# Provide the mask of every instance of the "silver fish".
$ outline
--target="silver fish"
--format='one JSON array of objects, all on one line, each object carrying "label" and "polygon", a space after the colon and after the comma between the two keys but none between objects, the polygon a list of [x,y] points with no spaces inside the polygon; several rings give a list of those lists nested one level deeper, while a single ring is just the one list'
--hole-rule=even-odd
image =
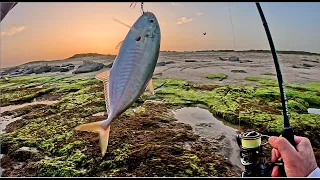
[{"label": "silver fish", "polygon": [[103,72],[97,75],[96,78],[104,82],[104,93],[108,117],[106,120],[92,123],[83,124],[74,128],[74,130],[93,132],[99,133],[100,137],[100,145],[102,156],[104,156],[106,152],[108,144],[110,129],[110,125],[113,120],[127,110],[140,96],[146,89],[151,91],[154,94],[152,82],[152,77],[159,55],[161,35],[159,23],[155,15],[150,12],[144,12],[137,20],[131,28],[123,41],[118,54],[110,71]]}]

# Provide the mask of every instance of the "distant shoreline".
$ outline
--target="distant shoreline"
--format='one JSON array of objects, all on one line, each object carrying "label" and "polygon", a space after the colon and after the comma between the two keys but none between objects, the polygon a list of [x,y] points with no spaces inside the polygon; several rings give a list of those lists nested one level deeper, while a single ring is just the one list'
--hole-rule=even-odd
[{"label": "distant shoreline", "polygon": [[[4,69],[21,66],[29,65],[39,63],[60,62],[58,61],[70,60],[78,58],[88,57],[107,56],[111,56],[115,58],[117,56],[113,54],[109,54],[89,53],[82,53],[80,54],[76,54],[70,57],[64,59],[48,60],[41,60],[29,61],[29,62],[18,65],[5,67],[1,68],[0,66],[0,69]],[[183,51],[167,50],[163,50],[159,52],[166,53],[171,53],[169,52],[177,53],[181,53],[200,52],[234,52],[253,53],[270,53],[271,55],[271,51],[269,50],[257,50],[253,49],[247,50],[231,50],[225,49],[227,50],[205,50]],[[277,53],[280,54],[285,54],[304,55],[311,55],[309,56],[318,55],[319,57],[320,53],[316,53],[305,51],[294,51],[282,50],[278,50]]]},{"label": "distant shoreline", "polygon": [[[251,49],[253,50],[206,50],[190,51],[184,51],[187,52],[245,52],[262,53],[271,53],[271,51],[269,50],[257,50]],[[304,51],[291,51],[281,50],[277,50],[277,53],[280,54],[289,54],[306,55],[320,55],[320,53],[315,53]]]}]

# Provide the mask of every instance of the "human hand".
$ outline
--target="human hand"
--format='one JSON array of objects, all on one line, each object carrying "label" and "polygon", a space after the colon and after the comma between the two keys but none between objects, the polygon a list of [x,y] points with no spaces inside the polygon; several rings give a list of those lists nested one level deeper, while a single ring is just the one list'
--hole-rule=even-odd
[{"label": "human hand", "polygon": [[[306,177],[313,171],[317,168],[317,165],[314,153],[310,142],[308,138],[297,136],[293,137],[296,144],[296,150],[284,137],[279,137],[271,136],[268,140],[272,147],[273,147],[272,152],[272,156],[271,161],[276,162],[280,158],[282,158],[284,163],[284,167],[287,177]],[[272,172],[272,177],[280,177],[279,167],[275,165]]]}]

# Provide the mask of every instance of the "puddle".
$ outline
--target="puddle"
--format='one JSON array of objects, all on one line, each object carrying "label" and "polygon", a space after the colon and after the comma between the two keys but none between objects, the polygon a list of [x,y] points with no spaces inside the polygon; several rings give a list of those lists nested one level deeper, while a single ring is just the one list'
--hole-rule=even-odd
[{"label": "puddle", "polygon": [[316,114],[320,115],[320,109],[314,108],[308,108],[308,113],[311,114]]},{"label": "puddle", "polygon": [[59,102],[57,101],[33,101],[35,102],[21,104],[17,105],[9,105],[11,106],[0,107],[0,113],[7,111],[11,111],[16,109],[24,107],[29,105],[42,104],[50,105]]},{"label": "puddle", "polygon": [[5,133],[5,129],[7,125],[22,118],[23,117],[18,117],[14,118],[11,116],[1,116],[0,119],[0,129],[1,127],[0,131],[0,135],[1,134]]},{"label": "puddle", "polygon": [[[17,105],[13,105],[2,107],[0,107],[0,114],[6,111],[11,111],[20,108],[30,105],[43,104],[49,105],[59,102],[57,101],[34,101],[34,102],[22,104]],[[21,116],[13,118],[13,116],[0,116],[0,134],[1,134],[5,133],[4,129],[5,129],[7,125],[13,122],[22,118]],[[1,177],[4,170],[4,169],[0,167],[0,175]],[[21,165],[22,167],[22,164],[19,164],[13,168],[20,168]],[[0,161],[3,156],[3,154],[0,154]]]},{"label": "puddle", "polygon": [[236,137],[238,130],[232,127],[236,127],[237,126],[230,127],[223,122],[215,118],[207,109],[203,109],[198,107],[185,107],[174,111],[175,117],[180,122],[188,124],[193,128],[193,132],[198,135],[217,145],[221,151],[219,153],[229,160],[233,165],[237,166],[243,170],[244,170],[244,166],[241,164],[239,154],[240,150],[238,145],[236,141]]},{"label": "puddle", "polygon": [[105,112],[99,112],[92,115],[93,116],[104,116],[105,114]]},{"label": "puddle", "polygon": [[[6,111],[10,111],[24,107],[29,105],[44,104],[49,105],[59,102],[57,101],[33,101],[35,102],[21,104],[17,105],[9,105],[11,106],[0,107],[0,114]],[[18,117],[14,118],[11,116],[1,116],[0,119],[0,134],[1,134],[5,133],[4,129],[5,129],[7,125],[17,120],[21,119],[21,117]]]}]

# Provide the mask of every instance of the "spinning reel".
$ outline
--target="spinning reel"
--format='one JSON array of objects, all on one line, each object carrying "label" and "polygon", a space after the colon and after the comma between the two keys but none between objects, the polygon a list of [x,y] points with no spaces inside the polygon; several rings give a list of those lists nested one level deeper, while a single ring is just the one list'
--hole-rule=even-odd
[{"label": "spinning reel", "polygon": [[266,158],[263,155],[263,146],[267,144],[267,143],[262,144],[262,138],[265,137],[269,137],[253,131],[251,132],[243,133],[237,135],[237,142],[240,148],[240,158],[241,164],[245,167],[245,171],[244,172],[243,171],[241,176],[244,177],[271,177],[272,170],[275,165],[284,167],[282,162],[270,163],[266,162]]}]

